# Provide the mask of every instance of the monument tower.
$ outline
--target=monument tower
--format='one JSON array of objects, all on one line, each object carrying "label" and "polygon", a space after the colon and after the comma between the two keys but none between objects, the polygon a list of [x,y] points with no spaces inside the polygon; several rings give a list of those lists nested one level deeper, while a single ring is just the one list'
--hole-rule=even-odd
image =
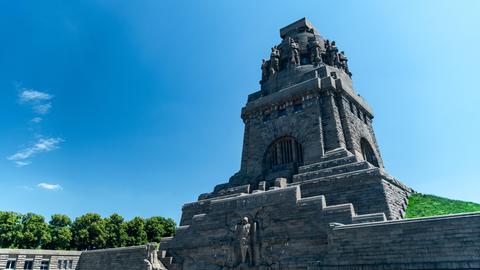
[{"label": "monument tower", "polygon": [[[255,190],[267,190],[274,186],[277,179],[282,179],[289,185],[299,185],[304,196],[327,195],[327,203],[353,203],[358,213],[384,212],[389,220],[403,217],[409,189],[385,173],[379,149],[372,126],[373,112],[367,103],[354,90],[348,64],[348,60],[343,51],[339,51],[335,41],[326,40],[320,35],[309,21],[304,18],[281,29],[280,34],[282,41],[271,49],[270,60],[262,60],[262,69],[261,89],[249,95],[247,103],[242,109],[241,116],[245,124],[243,148],[240,171],[233,176],[228,183],[217,185],[213,192],[200,195],[200,200],[241,193],[250,193]],[[184,208],[184,217],[189,219],[191,214],[188,208]],[[372,199],[376,204],[372,205]]]},{"label": "monument tower", "polygon": [[[467,226],[469,232],[479,230],[480,215],[459,218],[403,222],[403,218],[411,189],[386,173],[372,125],[373,113],[370,107],[354,90],[347,58],[334,41],[323,38],[306,18],[280,29],[281,42],[272,48],[268,60],[263,60],[261,65],[262,77],[259,91],[250,94],[240,114],[245,126],[240,170],[225,183],[217,185],[212,192],[201,194],[196,202],[185,204],[182,209],[182,216],[175,237],[164,238],[160,245],[162,261],[168,269],[356,269],[455,269],[463,267],[457,260],[480,262],[472,257],[479,244],[464,245],[470,238],[458,231]],[[449,239],[449,245],[462,245],[467,250],[455,254],[437,239]],[[448,259],[447,268],[439,268],[439,264],[427,264]],[[429,241],[414,241],[418,238]]]}]

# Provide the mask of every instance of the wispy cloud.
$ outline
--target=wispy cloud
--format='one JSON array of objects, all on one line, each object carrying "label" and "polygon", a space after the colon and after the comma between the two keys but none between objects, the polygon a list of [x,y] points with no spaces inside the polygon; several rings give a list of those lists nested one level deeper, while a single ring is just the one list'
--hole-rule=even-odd
[{"label": "wispy cloud", "polygon": [[64,140],[60,138],[40,138],[35,144],[29,147],[23,149],[8,157],[7,158],[8,160],[13,161],[16,165],[20,167],[28,165],[31,163],[28,159],[39,153],[52,151],[58,148],[60,143]]},{"label": "wispy cloud", "polygon": [[58,184],[43,183],[39,183],[37,186],[40,188],[48,190],[62,190],[63,188]]},{"label": "wispy cloud", "polygon": [[18,166],[16,167],[21,167],[26,166],[32,163],[30,162],[32,161],[25,161],[17,160],[19,161],[14,161],[14,163]]},{"label": "wispy cloud", "polygon": [[21,88],[19,91],[19,97],[20,103],[30,105],[35,113],[38,114],[43,115],[48,113],[52,107],[52,103],[50,102],[53,98],[53,95],[49,94],[49,93],[31,89]]},{"label": "wispy cloud", "polygon": [[36,138],[40,138],[30,146],[26,147],[7,157],[7,159],[13,162],[18,167],[23,167],[31,164],[31,158],[40,153],[49,152],[58,148],[63,139],[59,138],[46,138],[37,132],[41,129],[41,123],[44,119],[45,115],[52,109],[53,95],[44,91],[41,91],[29,88],[21,87],[21,84],[16,84],[15,86],[18,93],[18,99],[20,104],[27,106],[34,112],[30,122],[35,124],[30,131],[33,131]]},{"label": "wispy cloud", "polygon": [[40,117],[35,117],[31,119],[31,122],[36,123],[40,123],[43,119]]},{"label": "wispy cloud", "polygon": [[41,104],[35,105],[33,106],[33,110],[38,114],[44,115],[44,114],[48,113],[52,106],[51,103],[47,103],[45,104]]},{"label": "wispy cloud", "polygon": [[20,100],[21,102],[40,101],[45,101],[49,100],[53,98],[53,96],[45,92],[43,92],[31,89],[27,89],[23,88],[20,93]]}]

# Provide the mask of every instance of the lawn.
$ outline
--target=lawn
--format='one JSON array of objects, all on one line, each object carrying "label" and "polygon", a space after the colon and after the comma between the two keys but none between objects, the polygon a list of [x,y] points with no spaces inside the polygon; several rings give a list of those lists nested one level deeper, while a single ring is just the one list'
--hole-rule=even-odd
[{"label": "lawn", "polygon": [[406,212],[406,218],[413,218],[435,216],[441,215],[463,213],[480,211],[480,204],[471,202],[467,202],[458,200],[454,200],[440,197],[432,195],[428,195],[419,193],[413,193],[409,198],[408,206]]}]

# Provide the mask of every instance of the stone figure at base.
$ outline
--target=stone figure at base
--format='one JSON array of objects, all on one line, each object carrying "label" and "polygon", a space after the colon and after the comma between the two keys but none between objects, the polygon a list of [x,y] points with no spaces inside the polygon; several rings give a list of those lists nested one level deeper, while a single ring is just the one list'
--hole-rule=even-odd
[{"label": "stone figure at base", "polygon": [[256,223],[250,221],[248,217],[244,217],[241,223],[236,226],[236,231],[239,251],[240,255],[240,259],[239,264],[245,264],[254,265],[254,259],[253,249],[254,239],[256,235]]},{"label": "stone figure at base", "polygon": [[167,270],[163,264],[159,261],[156,246],[155,244],[151,243],[147,244],[147,259],[143,259],[147,267],[145,268],[148,270]]}]

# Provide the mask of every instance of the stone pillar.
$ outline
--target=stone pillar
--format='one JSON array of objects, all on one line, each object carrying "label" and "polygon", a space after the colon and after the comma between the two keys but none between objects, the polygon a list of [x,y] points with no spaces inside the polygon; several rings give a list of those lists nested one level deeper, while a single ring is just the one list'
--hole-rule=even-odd
[{"label": "stone pillar", "polygon": [[8,259],[9,258],[7,254],[3,254],[1,255],[0,256],[0,269],[5,269]]},{"label": "stone pillar", "polygon": [[25,255],[18,255],[16,265],[16,269],[24,269],[24,266],[25,260],[27,256]]},{"label": "stone pillar", "polygon": [[42,255],[35,255],[33,262],[33,270],[40,270],[40,267],[43,257]]},{"label": "stone pillar", "polygon": [[325,152],[331,150],[342,147],[346,148],[345,142],[345,138],[343,132],[340,115],[338,108],[336,104],[335,97],[333,93],[329,91],[322,99],[321,109],[321,113],[323,133],[323,143],[325,148]]}]

